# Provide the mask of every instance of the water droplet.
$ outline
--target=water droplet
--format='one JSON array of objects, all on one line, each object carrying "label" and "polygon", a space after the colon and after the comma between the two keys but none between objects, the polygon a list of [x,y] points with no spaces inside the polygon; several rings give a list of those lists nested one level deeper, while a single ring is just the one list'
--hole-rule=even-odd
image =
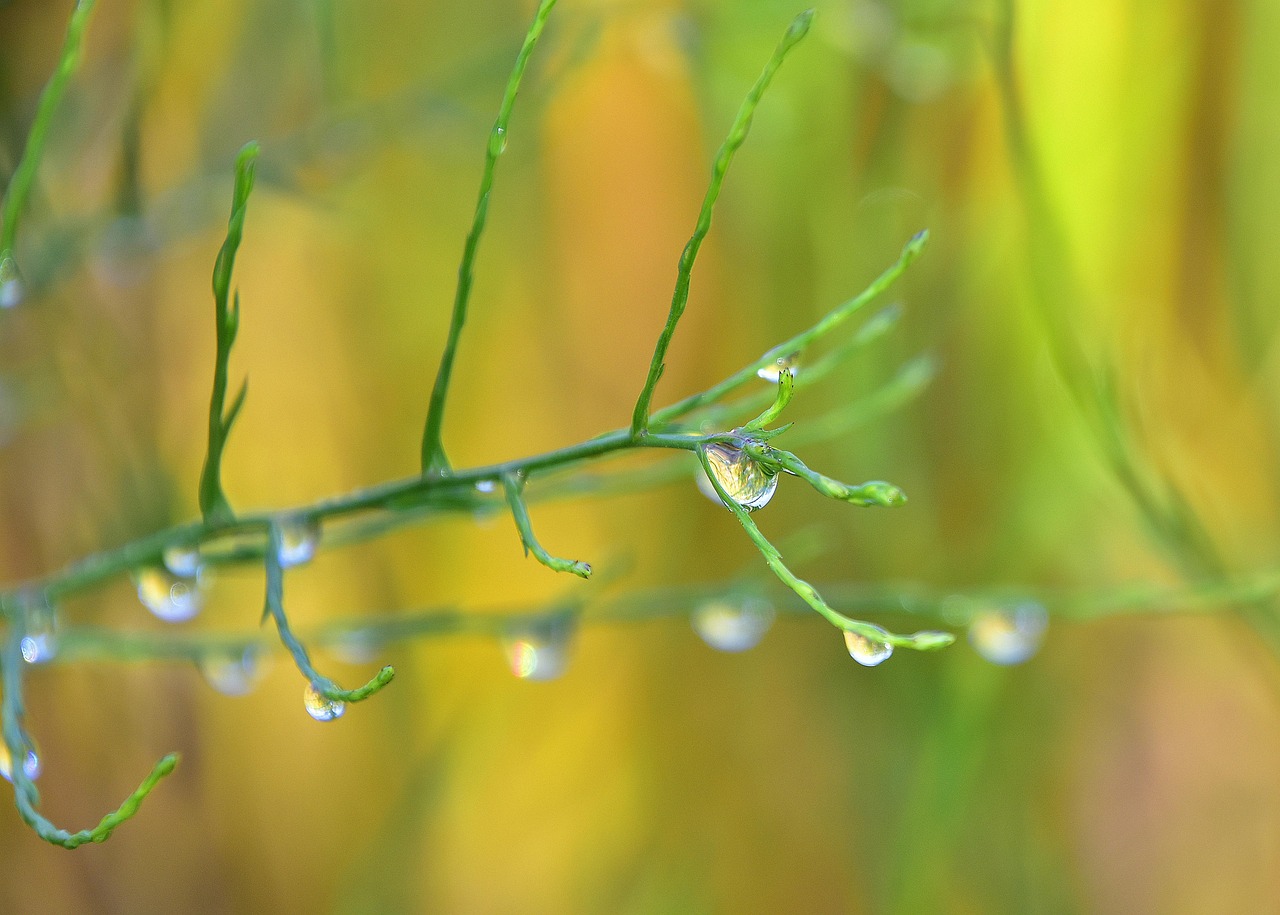
[{"label": "water droplet", "polygon": [[772,606],[762,599],[756,598],[737,602],[725,600],[713,600],[700,605],[695,611],[692,618],[693,627],[700,637],[712,648],[727,652],[741,652],[756,647],[773,623],[775,614]]},{"label": "water droplet", "polygon": [[258,646],[250,646],[241,651],[215,652],[202,656],[198,662],[199,669],[210,686],[219,693],[230,696],[243,696],[252,692],[264,675],[266,667],[264,656]]},{"label": "water droplet", "polygon": [[762,367],[756,371],[758,377],[773,384],[777,384],[782,370],[789,369],[794,378],[798,373],[798,354],[793,353],[776,359],[773,364]]},{"label": "water droplet", "polygon": [[321,694],[312,684],[308,683],[304,691],[304,705],[307,712],[313,719],[324,722],[335,720],[343,715],[345,711],[345,702],[329,699]]},{"label": "water droplet", "polygon": [[[706,453],[709,465],[717,480],[731,498],[747,511],[755,511],[765,506],[773,496],[778,484],[778,474],[768,472],[763,466],[739,449],[718,442],[706,446]],[[698,484],[701,491],[716,503],[723,504],[714,486],[704,473],[699,473]]]},{"label": "water droplet", "polygon": [[198,614],[202,606],[203,598],[200,580],[180,577],[161,567],[148,567],[134,573],[134,581],[140,601],[158,618],[166,622],[175,623],[189,620]]},{"label": "water droplet", "polygon": [[321,527],[318,521],[309,518],[287,520],[280,524],[280,544],[278,552],[279,563],[284,568],[301,565],[311,561],[318,549],[321,536]]},{"label": "water droplet", "polygon": [[58,647],[56,611],[42,594],[29,594],[22,598],[22,615],[24,630],[24,635],[19,644],[20,651],[25,662],[32,664],[40,664],[47,663],[55,657]]},{"label": "water droplet", "polygon": [[1023,663],[1036,654],[1043,640],[1048,623],[1047,610],[1035,601],[1025,601],[1011,608],[988,609],[978,612],[971,620],[968,632],[970,643],[983,658],[995,664],[1012,665]]},{"label": "water droplet", "polygon": [[476,482],[475,487],[476,491],[485,494],[493,493],[497,487],[497,481],[492,479],[484,479]]},{"label": "water droplet", "polygon": [[539,621],[524,627],[510,630],[501,642],[512,673],[520,679],[543,681],[555,679],[562,675],[567,666],[569,650],[576,626],[572,618],[558,617],[553,619]]},{"label": "water droplet", "polygon": [[5,256],[0,262],[0,308],[14,308],[22,302],[25,296],[25,289],[18,271],[16,263],[12,257]]},{"label": "water droplet", "polygon": [[501,155],[505,152],[507,145],[507,133],[505,128],[501,126],[495,126],[490,134],[489,143],[489,151],[492,156],[496,157]]},{"label": "water droplet", "polygon": [[201,570],[201,559],[198,546],[190,545],[179,545],[166,548],[162,555],[163,564],[173,575],[185,578],[191,578],[197,576]]},{"label": "water droplet", "polygon": [[[42,770],[42,762],[34,749],[28,749],[26,755],[23,768],[27,779],[34,780],[38,778]],[[11,783],[13,779],[12,756],[8,747],[4,742],[0,740],[0,776]]]},{"label": "water droplet", "polygon": [[853,659],[864,666],[871,667],[879,665],[890,657],[893,653],[893,646],[887,641],[888,633],[878,627],[872,627],[879,633],[883,633],[885,638],[874,638],[850,631],[845,631],[844,636],[848,652]]}]

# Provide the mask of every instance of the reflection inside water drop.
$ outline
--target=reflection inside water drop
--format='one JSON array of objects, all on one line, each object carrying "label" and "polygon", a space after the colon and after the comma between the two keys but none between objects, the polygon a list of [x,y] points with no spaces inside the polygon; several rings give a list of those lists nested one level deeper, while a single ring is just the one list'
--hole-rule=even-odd
[{"label": "reflection inside water drop", "polygon": [[553,680],[561,676],[567,667],[569,651],[576,628],[575,621],[569,617],[558,617],[553,619],[536,621],[530,624],[512,627],[502,639],[502,647],[512,673],[518,678],[537,681]]},{"label": "reflection inside water drop", "polygon": [[[23,769],[27,779],[34,780],[38,778],[42,770],[42,762],[34,749],[27,749]],[[13,779],[12,756],[8,747],[4,742],[0,740],[0,776],[11,783]]]},{"label": "reflection inside water drop", "polygon": [[341,717],[345,711],[345,703],[339,700],[329,699],[322,694],[309,682],[304,689],[304,706],[307,712],[313,719],[323,722],[335,720]]},{"label": "reflection inside water drop", "polygon": [[860,664],[870,667],[879,665],[890,657],[893,653],[893,646],[887,641],[888,633],[878,627],[873,627],[877,632],[883,633],[884,638],[873,638],[850,631],[844,631],[844,637],[847,649],[851,657]]},{"label": "reflection inside water drop", "polygon": [[11,257],[5,257],[0,263],[0,308],[8,309],[20,305],[25,295],[25,290],[15,262]]},{"label": "reflection inside water drop", "polygon": [[761,367],[757,371],[757,377],[774,384],[778,383],[783,370],[789,370],[793,378],[798,374],[798,354],[793,353],[776,359],[772,364]]},{"label": "reflection inside water drop", "polygon": [[185,578],[195,577],[201,570],[201,559],[199,547],[191,545],[170,546],[163,551],[162,560],[166,569],[174,575]]},{"label": "reflection inside water drop", "polygon": [[[765,506],[772,498],[777,488],[779,475],[768,471],[759,463],[737,448],[719,443],[704,446],[708,464],[725,493],[740,506],[748,511],[755,511]],[[715,487],[700,466],[697,480],[700,491],[717,504],[724,504]]]},{"label": "reflection inside water drop", "polygon": [[250,646],[241,651],[213,652],[202,656],[197,663],[199,670],[206,681],[215,691],[228,696],[243,696],[249,694],[257,685],[265,673],[265,658],[258,646]]},{"label": "reflection inside water drop", "polygon": [[1043,605],[1033,601],[1024,601],[1011,608],[987,609],[974,614],[969,626],[968,637],[975,650],[986,660],[1001,665],[1013,665],[1023,663],[1036,654],[1043,640],[1048,624],[1048,614]]},{"label": "reflection inside water drop", "polygon": [[135,572],[133,576],[139,599],[156,617],[166,622],[175,623],[189,620],[198,614],[202,606],[203,596],[199,577],[189,578],[178,576],[163,567],[150,567]]},{"label": "reflection inside water drop", "polygon": [[311,561],[317,551],[321,537],[321,526],[317,520],[309,519],[292,519],[280,523],[279,527],[280,541],[278,551],[278,559],[282,569],[304,564]]},{"label": "reflection inside water drop", "polygon": [[749,650],[757,645],[772,625],[775,616],[773,606],[758,597],[736,602],[720,599],[705,602],[694,611],[691,621],[694,629],[707,645],[715,649],[727,652],[739,652]]}]

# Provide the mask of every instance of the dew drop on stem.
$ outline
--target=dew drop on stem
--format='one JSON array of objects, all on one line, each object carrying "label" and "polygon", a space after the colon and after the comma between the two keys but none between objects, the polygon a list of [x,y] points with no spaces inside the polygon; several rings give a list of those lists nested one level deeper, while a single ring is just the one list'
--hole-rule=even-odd
[{"label": "dew drop on stem", "polygon": [[798,354],[793,353],[776,359],[773,363],[762,367],[757,370],[758,377],[774,385],[778,384],[782,370],[789,370],[793,378],[798,374],[799,363]]},{"label": "dew drop on stem", "polygon": [[185,577],[176,575],[164,567],[148,567],[135,572],[133,577],[139,599],[157,618],[166,622],[175,623],[188,621],[198,614],[203,604],[203,592],[199,577]]},{"label": "dew drop on stem", "polygon": [[25,296],[25,289],[16,264],[12,257],[5,256],[0,262],[0,308],[13,308],[21,304]]},{"label": "dew drop on stem", "polygon": [[313,559],[319,547],[322,532],[319,522],[314,519],[293,518],[284,521],[279,524],[280,540],[278,559],[282,569],[305,564]]},{"label": "dew drop on stem", "polygon": [[1025,662],[1035,655],[1043,640],[1048,624],[1048,614],[1044,606],[1034,601],[1025,601],[1014,606],[981,610],[974,615],[969,624],[968,637],[975,650],[987,661],[1001,665],[1015,665]]},{"label": "dew drop on stem", "polygon": [[[42,762],[34,749],[28,749],[24,761],[24,773],[28,779],[33,780],[38,778],[42,770]],[[8,746],[0,740],[0,776],[11,783],[13,779],[12,757]]]},{"label": "dew drop on stem", "polygon": [[693,628],[706,644],[715,649],[726,652],[741,652],[756,647],[773,623],[775,614],[772,606],[760,597],[737,601],[718,599],[707,601],[696,608],[691,619]]},{"label": "dew drop on stem", "polygon": [[518,678],[527,680],[546,681],[560,677],[566,669],[576,626],[572,619],[562,617],[548,620],[542,620],[510,629],[502,638],[502,646],[512,673]]},{"label": "dew drop on stem", "polygon": [[216,651],[205,654],[196,662],[205,681],[216,691],[226,696],[244,696],[253,691],[265,673],[265,659],[258,646],[250,646],[242,650]]},{"label": "dew drop on stem", "polygon": [[[705,446],[707,462],[720,485],[729,497],[747,511],[756,511],[769,503],[777,488],[779,475],[771,472],[738,448],[720,443],[713,443]],[[698,483],[700,490],[717,504],[723,504],[719,494],[704,472],[699,468]]]},{"label": "dew drop on stem", "polygon": [[184,578],[194,578],[201,570],[201,558],[199,548],[193,545],[178,545],[166,548],[163,552],[162,559],[165,568],[174,575]]},{"label": "dew drop on stem", "polygon": [[888,640],[888,633],[878,627],[873,627],[878,633],[884,633],[885,638],[869,637],[860,633],[846,630],[844,634],[845,643],[851,657],[860,664],[869,667],[877,666],[889,658],[893,653],[893,647]]},{"label": "dew drop on stem", "polygon": [[339,719],[345,712],[345,703],[339,700],[327,698],[316,689],[313,684],[308,683],[304,690],[304,706],[307,713],[317,721],[325,722]]}]

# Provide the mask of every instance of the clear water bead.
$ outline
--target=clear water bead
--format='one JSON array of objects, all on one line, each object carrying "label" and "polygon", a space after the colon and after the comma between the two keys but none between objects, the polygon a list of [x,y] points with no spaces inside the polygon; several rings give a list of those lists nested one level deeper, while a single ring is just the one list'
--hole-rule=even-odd
[{"label": "clear water bead", "polygon": [[727,652],[742,652],[755,647],[769,630],[775,618],[774,608],[764,600],[756,598],[737,602],[725,600],[712,600],[702,604],[695,610],[691,621],[694,629],[706,644],[715,649]]},{"label": "clear water bead", "polygon": [[341,717],[345,711],[345,703],[339,700],[330,699],[322,695],[312,684],[308,683],[304,691],[304,705],[307,712],[313,719],[323,722],[335,720]]},{"label": "clear water bead", "polygon": [[[772,498],[777,488],[779,475],[769,471],[738,448],[714,442],[705,448],[708,463],[717,481],[731,499],[747,511],[755,511],[765,506]],[[718,504],[723,503],[715,487],[703,472],[698,477],[699,489],[709,498]]]},{"label": "clear water bead", "polygon": [[[34,749],[28,749],[23,766],[24,773],[29,780],[36,780],[42,772],[42,763]],[[4,742],[0,740],[0,776],[12,783],[13,777],[12,756],[8,747]]]},{"label": "clear water bead", "polygon": [[567,667],[569,653],[572,640],[576,627],[571,619],[560,618],[541,622],[508,633],[502,640],[502,646],[512,673],[521,680],[548,681],[560,677]]},{"label": "clear water bead", "polygon": [[139,599],[157,618],[170,623],[185,622],[198,614],[203,605],[203,597],[198,578],[186,578],[175,575],[166,568],[150,567],[135,572],[134,579]]},{"label": "clear water bead", "polygon": [[11,257],[5,257],[0,263],[0,308],[8,309],[18,306],[23,300],[25,296],[25,290],[15,262]]},{"label": "clear water bead", "polygon": [[184,578],[193,578],[201,572],[201,559],[198,546],[180,545],[166,548],[163,552],[162,559],[165,568],[174,575]]},{"label": "clear water bead", "polygon": [[507,147],[507,133],[505,128],[500,126],[495,126],[490,134],[489,143],[489,151],[492,156],[496,157],[502,155],[505,151]]},{"label": "clear water bead", "polygon": [[850,631],[844,631],[844,638],[850,656],[856,661],[864,666],[871,667],[881,664],[893,654],[893,646],[888,641],[888,633],[878,627],[873,627],[878,633],[883,633],[885,638],[874,638]]},{"label": "clear water bead", "polygon": [[265,673],[264,657],[258,646],[250,646],[241,651],[215,652],[202,656],[197,663],[202,676],[215,691],[228,696],[244,696],[253,691]]},{"label": "clear water bead", "polygon": [[1035,655],[1043,641],[1048,623],[1048,614],[1043,605],[1033,601],[1025,601],[1013,607],[979,611],[969,623],[968,637],[975,650],[986,660],[999,665],[1015,665],[1025,662]]},{"label": "clear water bead", "polygon": [[782,370],[789,370],[794,378],[798,373],[798,354],[793,353],[779,358],[769,365],[764,366],[757,370],[757,377],[776,385],[779,381]]},{"label": "clear water bead", "polygon": [[475,488],[477,492],[484,494],[494,493],[497,488],[497,481],[492,479],[483,479],[475,482]]},{"label": "clear water bead", "polygon": [[55,609],[42,594],[28,594],[22,598],[22,624],[24,628],[24,634],[19,643],[20,652],[25,662],[31,664],[42,664],[51,661],[56,655],[58,648],[57,625],[57,614]]},{"label": "clear water bead", "polygon": [[278,551],[278,557],[281,567],[287,568],[308,563],[313,559],[319,546],[322,531],[319,522],[313,519],[293,519],[280,523],[280,545]]}]

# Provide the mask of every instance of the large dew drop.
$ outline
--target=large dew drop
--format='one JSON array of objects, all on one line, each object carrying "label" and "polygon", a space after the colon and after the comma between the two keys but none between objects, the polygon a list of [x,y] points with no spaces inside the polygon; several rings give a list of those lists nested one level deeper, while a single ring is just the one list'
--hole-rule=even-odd
[{"label": "large dew drop", "polygon": [[[778,485],[778,474],[768,472],[763,466],[739,449],[718,443],[714,443],[706,446],[707,461],[718,483],[738,505],[750,512],[764,507],[772,498]],[[715,487],[703,472],[698,474],[698,486],[705,495],[718,504],[723,504],[720,496]]]},{"label": "large dew drop", "polygon": [[198,578],[186,578],[175,575],[166,568],[150,567],[134,572],[134,581],[140,601],[159,619],[172,623],[185,622],[198,614],[203,604],[203,597]]},{"label": "large dew drop", "polygon": [[243,696],[252,692],[265,673],[265,664],[261,650],[256,646],[250,646],[241,651],[212,652],[201,657],[198,663],[199,670],[208,684],[219,693],[229,696]]},{"label": "large dew drop", "polygon": [[571,643],[576,627],[572,619],[558,618],[532,624],[526,627],[510,630],[502,639],[502,646],[512,673],[521,680],[547,681],[560,677],[566,670]]},{"label": "large dew drop", "polygon": [[1048,613],[1040,603],[1027,601],[1013,607],[982,611],[974,615],[969,626],[968,637],[975,650],[986,660],[999,665],[1015,665],[1025,662],[1035,655],[1043,640],[1048,623]]},{"label": "large dew drop", "polygon": [[[27,778],[31,780],[38,778],[42,770],[42,763],[34,749],[28,749],[24,762],[23,770]],[[12,783],[13,777],[12,756],[8,747],[4,742],[0,740],[0,776]]]},{"label": "large dew drop", "polygon": [[872,627],[879,633],[883,633],[884,638],[874,638],[850,631],[845,631],[844,636],[848,652],[853,659],[864,666],[871,667],[879,665],[890,657],[893,653],[893,647],[888,640],[888,633],[878,627]]},{"label": "large dew drop", "polygon": [[304,705],[307,712],[313,719],[323,722],[335,720],[341,717],[345,711],[345,703],[339,700],[330,699],[322,695],[312,684],[308,683],[304,691]]},{"label": "large dew drop", "polygon": [[736,602],[725,600],[713,600],[702,604],[695,610],[691,621],[694,629],[706,644],[715,649],[726,652],[741,652],[756,647],[773,623],[775,614],[771,605],[759,598]]},{"label": "large dew drop", "polygon": [[278,551],[278,558],[282,569],[304,564],[310,562],[317,552],[321,537],[321,528],[319,522],[313,519],[291,519],[280,524],[280,545]]}]

